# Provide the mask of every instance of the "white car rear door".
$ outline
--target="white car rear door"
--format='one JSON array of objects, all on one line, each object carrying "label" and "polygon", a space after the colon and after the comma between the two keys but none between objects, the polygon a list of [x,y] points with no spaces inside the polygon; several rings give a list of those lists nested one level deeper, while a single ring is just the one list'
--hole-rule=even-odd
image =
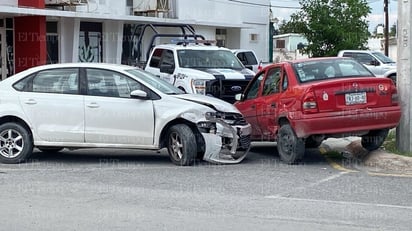
[{"label": "white car rear door", "polygon": [[34,132],[44,141],[57,142],[84,142],[84,96],[77,94],[79,93],[78,68],[61,68],[49,70],[41,71],[29,78],[32,78],[32,84],[28,90],[24,90],[20,95],[19,99],[25,114],[27,115],[33,127]]}]

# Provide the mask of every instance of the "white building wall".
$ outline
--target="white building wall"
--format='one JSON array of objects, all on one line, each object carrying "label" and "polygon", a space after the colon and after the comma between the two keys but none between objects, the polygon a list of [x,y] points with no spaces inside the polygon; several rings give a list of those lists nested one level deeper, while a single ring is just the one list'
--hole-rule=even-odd
[{"label": "white building wall", "polygon": [[105,21],[103,24],[103,62],[112,63],[121,63],[122,44],[123,30],[123,21]]},{"label": "white building wall", "polygon": [[397,48],[397,44],[390,44],[389,47],[388,52],[388,56],[395,61],[397,60],[398,49]]},{"label": "white building wall", "polygon": [[199,0],[195,1],[191,0],[178,0],[176,3],[176,15],[178,19],[183,20],[194,20],[194,22],[210,22],[214,23],[218,22],[233,23],[241,23],[241,14],[237,14],[233,12],[241,12],[241,5],[228,1],[211,1]]},{"label": "white building wall", "polygon": [[228,29],[227,32],[227,40],[228,48],[232,49],[236,49],[241,47],[241,31],[238,29]]},{"label": "white building wall", "polygon": [[78,50],[79,43],[78,43],[80,23],[80,20],[75,18],[61,18],[58,23],[59,41],[59,50],[60,62],[64,63],[69,62],[77,62]]},{"label": "white building wall", "polygon": [[88,0],[88,3],[83,5],[78,6],[77,5],[75,10],[79,12],[85,12],[99,14],[111,14],[119,16],[122,15],[127,15],[129,12],[126,7],[126,0],[120,0],[122,1],[116,0]]},{"label": "white building wall", "polygon": [[[242,7],[240,12],[241,12],[240,22],[243,23],[247,24],[266,25],[269,23],[270,18],[269,17],[270,13],[269,4],[270,6],[270,1],[264,0],[256,0],[252,1],[249,1],[254,5],[250,5],[240,4]],[[232,14],[227,14],[227,19],[231,20],[230,19],[230,15]],[[229,6],[227,10],[232,11],[231,7]]]},{"label": "white building wall", "polygon": [[[259,59],[263,61],[268,61],[269,47],[268,41],[269,39],[269,28],[268,30],[266,26],[256,26],[253,28],[241,29],[240,32],[240,43],[238,47],[234,47],[232,48],[249,49],[254,50]],[[252,36],[255,36],[256,34],[257,36],[256,40],[252,40]]]},{"label": "white building wall", "polygon": [[[269,30],[270,12],[269,7],[265,7],[270,5],[270,1],[260,0],[253,1],[254,5],[246,6],[242,3],[241,16],[241,23],[245,26],[241,29],[240,48],[250,49],[254,50],[259,59],[263,61],[269,61],[269,38],[270,40]],[[252,36],[254,36],[257,35],[256,40],[252,40]]]},{"label": "white building wall", "polygon": [[205,37],[206,40],[215,40],[216,38],[216,28],[214,27],[198,26],[194,26],[194,28],[197,34],[199,34]]}]

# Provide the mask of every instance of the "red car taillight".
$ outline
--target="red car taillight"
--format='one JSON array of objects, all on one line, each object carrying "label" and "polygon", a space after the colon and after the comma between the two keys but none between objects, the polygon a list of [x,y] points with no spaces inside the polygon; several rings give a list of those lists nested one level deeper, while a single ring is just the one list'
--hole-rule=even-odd
[{"label": "red car taillight", "polygon": [[315,95],[311,90],[304,95],[302,102],[302,105],[303,113],[316,113],[318,112],[318,108]]}]

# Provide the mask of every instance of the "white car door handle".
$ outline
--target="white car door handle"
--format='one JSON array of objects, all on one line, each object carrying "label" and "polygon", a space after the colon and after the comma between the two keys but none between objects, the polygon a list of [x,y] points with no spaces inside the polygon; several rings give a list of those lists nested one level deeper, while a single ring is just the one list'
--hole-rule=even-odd
[{"label": "white car door handle", "polygon": [[92,108],[98,108],[99,106],[97,103],[93,102],[88,104],[87,103],[87,107]]},{"label": "white car door handle", "polygon": [[28,99],[23,103],[31,105],[37,104],[36,100],[32,99]]}]

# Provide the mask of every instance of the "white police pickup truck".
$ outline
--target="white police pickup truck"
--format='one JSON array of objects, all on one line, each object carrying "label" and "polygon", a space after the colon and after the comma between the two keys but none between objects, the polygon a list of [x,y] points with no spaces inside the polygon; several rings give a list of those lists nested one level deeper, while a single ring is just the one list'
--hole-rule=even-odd
[{"label": "white police pickup truck", "polygon": [[203,42],[199,40],[183,40],[174,44],[164,44],[155,46],[151,52],[144,69],[176,86],[187,93],[193,93],[217,97],[230,103],[235,103],[235,95],[243,92],[248,83],[253,77],[255,73],[244,66],[236,56],[229,49],[212,45],[208,42]]}]

